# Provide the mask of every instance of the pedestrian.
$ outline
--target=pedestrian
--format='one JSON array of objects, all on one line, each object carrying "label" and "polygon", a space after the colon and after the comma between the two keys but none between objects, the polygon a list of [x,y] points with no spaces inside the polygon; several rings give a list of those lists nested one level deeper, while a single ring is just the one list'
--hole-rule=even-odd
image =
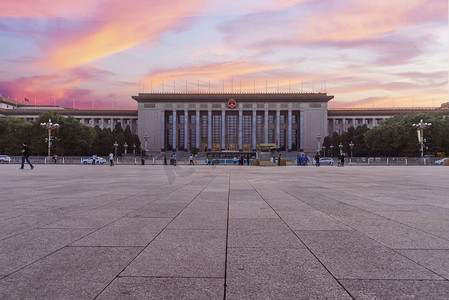
[{"label": "pedestrian", "polygon": [[167,165],[167,157],[165,154],[163,158],[164,164],[165,165]]},{"label": "pedestrian", "polygon": [[342,166],[341,163],[342,159],[342,155],[340,153],[337,157],[338,165],[337,164],[338,167]]},{"label": "pedestrian", "polygon": [[345,156],[342,152],[341,159],[341,165],[343,168],[345,161]]},{"label": "pedestrian", "polygon": [[248,154],[247,159],[247,165],[250,165],[250,157]]},{"label": "pedestrian", "polygon": [[315,163],[316,167],[319,167],[320,165],[320,157],[319,153],[316,153],[315,158]]},{"label": "pedestrian", "polygon": [[24,165],[25,161],[25,159],[30,166],[32,170],[34,167],[30,161],[29,159],[30,151],[30,150],[26,142],[23,142],[23,149],[21,150],[22,154],[22,158],[21,167],[20,169],[24,169]]},{"label": "pedestrian", "polygon": [[176,166],[176,153],[174,153],[173,156],[173,165]]},{"label": "pedestrian", "polygon": [[193,157],[192,153],[189,158],[189,165],[194,165]]},{"label": "pedestrian", "polygon": [[237,161],[237,157],[235,155],[234,157],[234,165],[236,165]]},{"label": "pedestrian", "polygon": [[109,157],[110,162],[110,166],[114,166],[114,165],[113,161],[114,157],[112,152],[110,152]]},{"label": "pedestrian", "polygon": [[299,166],[300,164],[300,159],[299,155],[297,155],[296,160],[296,165]]},{"label": "pedestrian", "polygon": [[93,155],[92,160],[92,165],[95,165],[96,163],[96,155]]},{"label": "pedestrian", "polygon": [[58,155],[57,157],[56,153],[53,157],[54,164],[58,163],[57,162]]},{"label": "pedestrian", "polygon": [[280,152],[278,159],[278,165],[281,166],[281,158],[282,154]]}]

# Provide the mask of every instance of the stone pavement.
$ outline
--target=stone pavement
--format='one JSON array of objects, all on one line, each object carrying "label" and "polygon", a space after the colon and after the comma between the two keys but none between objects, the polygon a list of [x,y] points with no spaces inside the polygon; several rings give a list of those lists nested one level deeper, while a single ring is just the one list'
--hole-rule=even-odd
[{"label": "stone pavement", "polygon": [[35,170],[18,170],[19,165],[0,165],[0,299],[449,299],[449,167],[325,167],[179,166],[114,166],[36,165]]}]

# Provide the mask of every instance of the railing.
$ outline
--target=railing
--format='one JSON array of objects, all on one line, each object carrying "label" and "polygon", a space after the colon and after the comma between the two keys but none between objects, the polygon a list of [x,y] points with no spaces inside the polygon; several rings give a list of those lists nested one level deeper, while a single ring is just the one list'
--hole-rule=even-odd
[{"label": "railing", "polygon": [[[430,166],[435,165],[435,161],[439,160],[442,158],[429,157],[425,157],[423,161],[420,157],[355,157],[351,158],[345,158],[345,166],[410,166],[423,165]],[[125,157],[114,157],[114,164],[119,165],[142,165],[141,156],[127,156]],[[87,156],[58,156],[56,163],[58,165],[64,164],[77,165],[81,165],[84,158],[90,158]],[[40,156],[30,156],[30,159],[33,164],[55,164],[53,158],[54,157]],[[158,155],[154,159],[146,157],[145,160],[145,165],[163,165],[164,163],[163,156]],[[194,159],[194,165],[206,165],[206,158],[201,156],[196,156]],[[10,156],[11,160],[11,164],[20,164],[22,160],[22,156]],[[177,159],[177,165],[185,165],[189,164],[189,158],[184,158],[180,159]],[[219,165],[223,165],[234,166],[233,159],[227,159],[225,164],[223,159],[219,163]],[[287,166],[296,166],[296,159],[287,159]],[[105,161],[104,165],[109,165],[109,157],[104,156]],[[338,160],[334,157],[334,166],[337,166]],[[308,164],[310,166],[314,164],[314,160],[310,160]],[[170,158],[167,156],[167,164],[170,165]],[[321,166],[328,166],[322,163]]]}]

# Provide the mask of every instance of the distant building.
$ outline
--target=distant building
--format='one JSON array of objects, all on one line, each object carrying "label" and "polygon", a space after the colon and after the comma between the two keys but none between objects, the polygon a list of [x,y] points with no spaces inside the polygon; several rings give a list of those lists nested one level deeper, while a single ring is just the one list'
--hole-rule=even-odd
[{"label": "distant building", "polygon": [[107,128],[114,129],[117,123],[120,123],[124,130],[129,124],[131,130],[134,134],[137,133],[137,110],[85,110],[61,107],[62,106],[40,105],[36,105],[26,104],[0,97],[0,117],[15,117],[31,121],[37,119],[40,114],[51,111],[56,112],[63,116],[72,116],[82,124],[94,127],[97,125],[102,129]]},{"label": "distant building", "polygon": [[63,116],[72,116],[81,123],[87,126],[113,129],[118,122],[124,130],[128,125],[133,133],[138,134],[143,145],[147,136],[147,150],[155,152],[173,150],[187,151],[195,147],[203,151],[207,149],[215,151],[230,150],[253,151],[259,144],[268,143],[277,144],[283,151],[304,151],[312,154],[318,147],[317,135],[323,137],[336,132],[340,134],[352,126],[357,127],[365,124],[370,128],[377,126],[382,120],[398,115],[423,112],[449,112],[449,102],[443,104],[438,108],[383,108],[361,109],[328,109],[328,102],[335,97],[324,93],[193,93],[189,94],[175,93],[140,93],[132,98],[138,102],[138,110],[86,110],[47,105],[31,105],[0,97],[0,118],[17,117],[28,121],[35,120],[40,114],[50,111],[56,112]]}]

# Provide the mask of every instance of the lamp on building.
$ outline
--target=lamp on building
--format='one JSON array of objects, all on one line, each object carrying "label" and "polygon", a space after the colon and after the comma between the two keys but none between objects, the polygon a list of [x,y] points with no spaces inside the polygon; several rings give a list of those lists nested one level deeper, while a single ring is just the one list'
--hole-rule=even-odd
[{"label": "lamp on building", "polygon": [[424,130],[432,125],[431,123],[426,123],[421,119],[419,123],[415,124],[415,123],[411,125],[417,129],[417,133],[419,144],[420,142],[421,159],[423,162],[424,154],[423,156],[424,150],[424,135],[423,137]]},{"label": "lamp on building", "polygon": [[55,140],[56,138],[51,136],[51,130],[59,127],[59,124],[57,123],[52,123],[51,120],[50,118],[47,123],[44,122],[39,124],[48,130],[48,138],[45,139],[46,142],[48,142],[48,156],[52,155],[51,154],[51,140]]},{"label": "lamp on building", "polygon": [[353,151],[354,143],[351,141],[349,145],[351,151],[350,164],[352,163]]},{"label": "lamp on building", "polygon": [[125,141],[124,145],[125,151],[125,157],[127,155],[127,151],[128,145]]}]

